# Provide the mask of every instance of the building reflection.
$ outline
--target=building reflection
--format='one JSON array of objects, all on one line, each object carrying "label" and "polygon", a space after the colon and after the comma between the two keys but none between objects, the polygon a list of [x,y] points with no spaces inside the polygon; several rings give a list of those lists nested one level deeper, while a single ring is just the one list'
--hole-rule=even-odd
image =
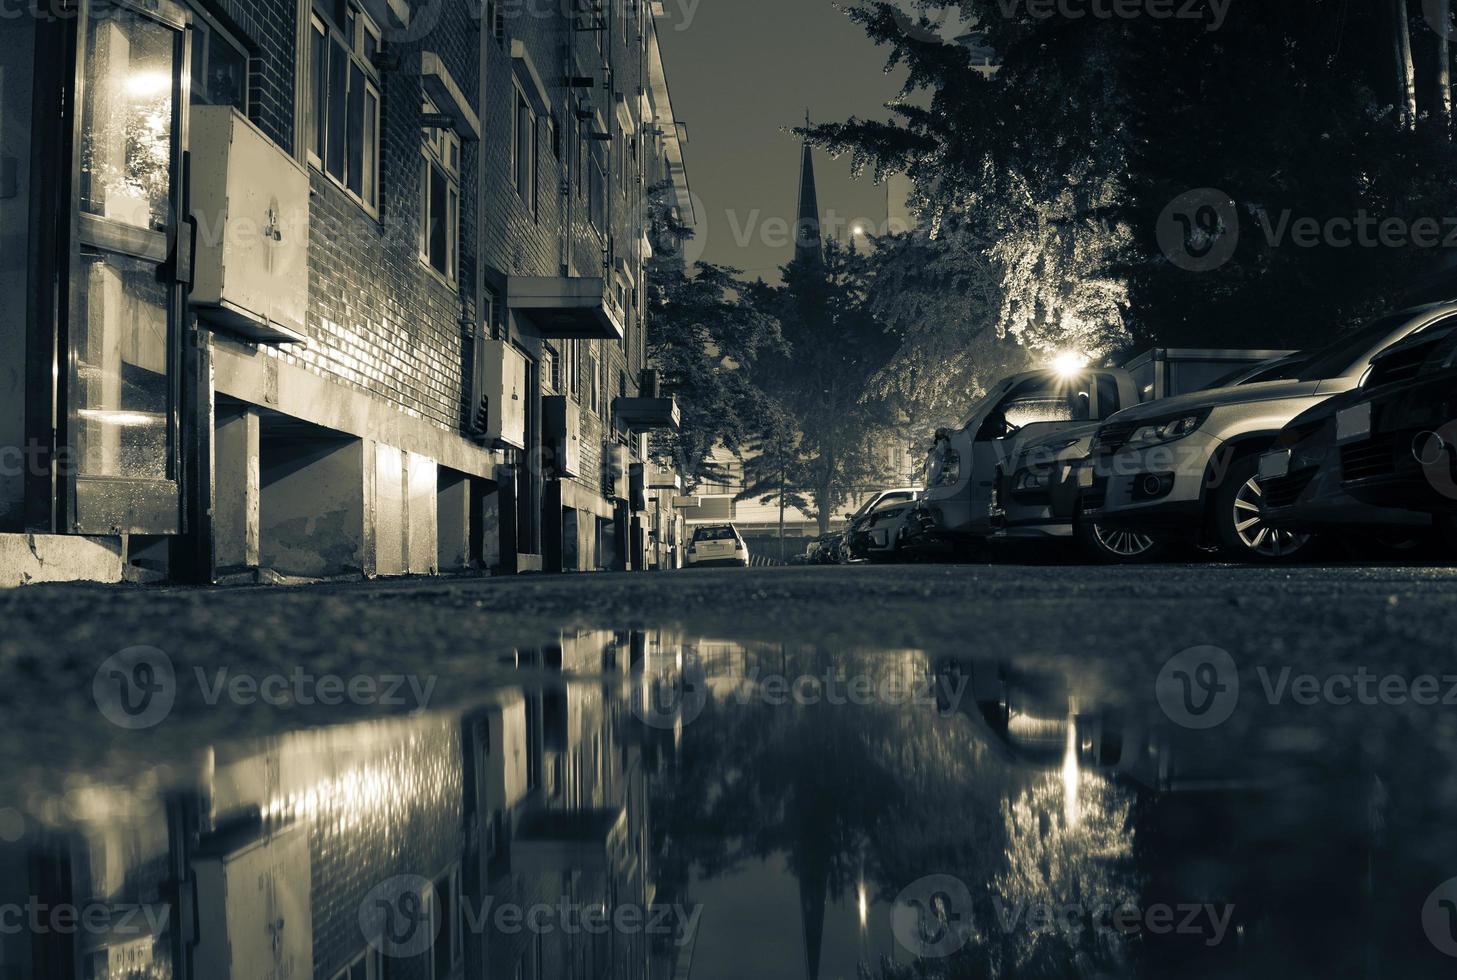
[{"label": "building reflection", "polygon": [[[24,832],[0,846],[0,909],[94,910],[84,929],[51,919],[0,932],[2,980],[522,980],[912,977],[928,965],[893,933],[890,907],[903,887],[929,874],[953,875],[971,892],[966,947],[934,965],[945,977],[1378,975],[1401,960],[1401,925],[1378,899],[1407,891],[1421,835],[1386,834],[1392,800],[1421,791],[1359,746],[1318,769],[1287,770],[1248,730],[1197,732],[1170,725],[1134,697],[1092,696],[1075,680],[1024,663],[931,657],[920,651],[846,650],[710,641],[665,631],[572,630],[510,655],[520,678],[458,712],[401,717],[220,744],[197,754],[189,770],[141,774],[128,786],[78,773],[57,798],[27,800]],[[1030,908],[1229,908],[1221,942],[1207,934],[1047,930],[1026,925]],[[419,882],[430,943],[403,952],[364,914],[385,884],[401,878]],[[583,916],[656,908],[703,909],[703,917],[665,916],[659,927],[583,929]],[[862,677],[875,696],[839,704],[824,692]],[[815,678],[820,686],[771,697],[775,679]],[[692,708],[666,721],[650,708],[674,703]],[[532,908],[553,910],[533,928],[521,921]]]}]

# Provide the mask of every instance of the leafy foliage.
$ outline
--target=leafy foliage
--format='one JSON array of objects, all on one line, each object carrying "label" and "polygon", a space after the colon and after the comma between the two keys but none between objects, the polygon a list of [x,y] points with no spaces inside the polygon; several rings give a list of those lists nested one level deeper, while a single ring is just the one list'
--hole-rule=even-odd
[{"label": "leafy foliage", "polygon": [[875,451],[887,424],[885,402],[873,396],[872,379],[895,351],[895,340],[871,311],[868,289],[870,267],[866,258],[832,240],[825,242],[824,263],[795,261],[785,267],[783,286],[755,282],[748,294],[753,306],[777,323],[785,346],[760,358],[752,371],[756,382],[798,429],[798,470],[811,494],[821,534],[827,530],[831,517],[853,486],[878,480],[883,477]]},{"label": "leafy foliage", "polygon": [[[1358,5],[1334,0],[1293,0],[1276,4],[1194,4],[1195,17],[1110,16],[1069,19],[1038,5],[995,0],[867,0],[847,12],[909,72],[906,90],[887,121],[851,120],[810,130],[812,140],[852,155],[856,168],[907,173],[930,236],[952,238],[948,259],[965,255],[963,278],[989,273],[996,331],[1036,350],[1073,347],[1094,355],[1145,343],[1266,347],[1320,343],[1356,317],[1415,297],[1423,276],[1450,266],[1440,241],[1393,240],[1342,246],[1326,229],[1365,216],[1408,230],[1424,218],[1448,231],[1457,212],[1454,155],[1432,66],[1441,58],[1430,25],[1413,16],[1409,28],[1393,27],[1389,4]],[[1230,258],[1205,272],[1182,267],[1160,242],[1171,202],[1200,187],[1216,189],[1234,204],[1229,229],[1238,238]],[[1418,125],[1409,120],[1392,50],[1393,31],[1409,29],[1417,57]],[[968,46],[907,24],[935,27],[950,7],[996,55],[996,71],[977,67]],[[1297,242],[1290,231],[1301,218],[1321,229],[1313,241]]]},{"label": "leafy foliage", "polygon": [[781,347],[775,322],[738,298],[737,269],[699,263],[691,273],[671,254],[649,260],[647,274],[648,360],[659,372],[664,389],[677,397],[682,417],[681,431],[654,436],[653,452],[671,458],[690,490],[703,481],[723,475],[711,457],[716,446],[738,447],[763,426],[772,409],[747,372],[758,358]]}]

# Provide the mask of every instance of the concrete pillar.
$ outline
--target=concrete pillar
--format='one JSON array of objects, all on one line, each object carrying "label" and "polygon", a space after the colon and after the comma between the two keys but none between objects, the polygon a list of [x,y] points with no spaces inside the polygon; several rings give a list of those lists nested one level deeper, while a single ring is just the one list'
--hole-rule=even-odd
[{"label": "concrete pillar", "polygon": [[376,574],[380,576],[395,576],[404,574],[407,567],[407,498],[406,485],[407,475],[404,455],[400,449],[376,443],[374,459],[375,480],[374,507],[375,555]]},{"label": "concrete pillar", "polygon": [[264,440],[261,466],[260,563],[285,574],[324,576],[375,573],[370,539],[371,500],[368,494],[374,477],[373,443],[358,439],[301,439]]},{"label": "concrete pillar", "polygon": [[215,426],[215,453],[214,542],[217,567],[224,572],[258,567],[260,560],[260,436],[258,411],[253,406],[223,403],[217,406]]},{"label": "concrete pillar", "polygon": [[472,561],[471,532],[471,480],[463,474],[440,467],[437,479],[436,504],[437,570],[442,571],[459,571],[470,567]]},{"label": "concrete pillar", "polygon": [[409,573],[424,575],[437,573],[439,569],[437,547],[437,509],[438,465],[434,459],[415,453],[406,452],[406,476],[408,531],[407,538],[407,565]]}]

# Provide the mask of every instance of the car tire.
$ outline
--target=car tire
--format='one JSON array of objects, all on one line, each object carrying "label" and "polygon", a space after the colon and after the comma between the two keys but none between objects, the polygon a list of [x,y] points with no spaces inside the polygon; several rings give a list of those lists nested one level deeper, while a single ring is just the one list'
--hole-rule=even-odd
[{"label": "car tire", "polygon": [[1074,536],[1082,553],[1097,563],[1108,564],[1138,564],[1160,561],[1168,554],[1168,548],[1165,543],[1153,537],[1136,532],[1100,528],[1095,522],[1087,520],[1080,514],[1074,523]]},{"label": "car tire", "polygon": [[1308,553],[1314,540],[1313,536],[1272,528],[1265,524],[1260,509],[1261,490],[1258,478],[1259,457],[1254,453],[1236,459],[1231,463],[1223,481],[1213,493],[1211,502],[1213,526],[1221,557],[1229,561],[1253,563],[1280,563],[1294,561]]}]

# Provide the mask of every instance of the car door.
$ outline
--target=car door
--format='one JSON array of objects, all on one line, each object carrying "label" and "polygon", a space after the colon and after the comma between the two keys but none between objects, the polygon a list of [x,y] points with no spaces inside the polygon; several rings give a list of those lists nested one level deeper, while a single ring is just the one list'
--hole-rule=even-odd
[{"label": "car door", "polygon": [[986,413],[972,440],[971,453],[969,531],[980,534],[991,532],[990,510],[999,467],[1015,456],[1025,444],[1060,430],[1084,424],[1099,416],[1097,373],[1084,371],[1071,374],[1035,372],[1017,376],[1006,392]]}]

